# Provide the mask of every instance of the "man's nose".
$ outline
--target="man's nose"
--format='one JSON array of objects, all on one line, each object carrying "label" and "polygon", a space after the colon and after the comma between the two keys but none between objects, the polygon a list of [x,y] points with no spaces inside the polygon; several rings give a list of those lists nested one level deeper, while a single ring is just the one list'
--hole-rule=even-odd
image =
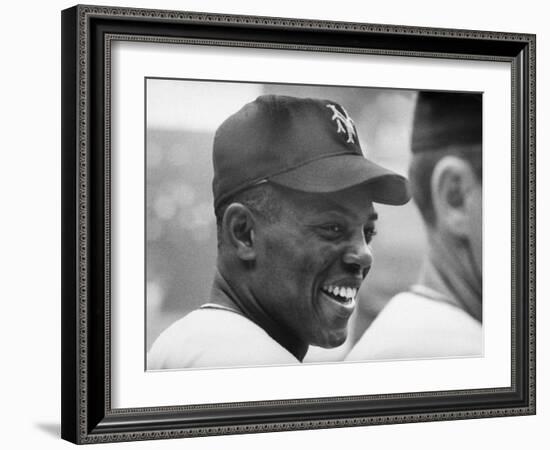
[{"label": "man's nose", "polygon": [[355,273],[360,273],[364,278],[373,261],[372,251],[366,241],[363,231],[356,233],[350,241],[348,247],[347,247],[343,257],[343,261],[346,266]]}]

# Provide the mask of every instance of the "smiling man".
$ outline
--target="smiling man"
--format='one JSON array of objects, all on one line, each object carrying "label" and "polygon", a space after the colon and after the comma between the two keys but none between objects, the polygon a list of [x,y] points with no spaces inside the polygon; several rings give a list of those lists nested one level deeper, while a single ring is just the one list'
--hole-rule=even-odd
[{"label": "smiling man", "polygon": [[214,204],[218,228],[218,249],[217,268],[209,301],[171,326],[156,341],[148,354],[148,369],[156,369],[294,364],[301,362],[310,344],[330,349],[341,345],[347,338],[349,319],[355,308],[357,293],[373,262],[370,243],[375,231],[376,214],[373,203],[400,205],[410,200],[406,179],[370,161],[363,154],[355,125],[344,108],[333,101],[269,95],[259,97],[228,118],[217,130],[213,147],[214,178],[213,182]]}]

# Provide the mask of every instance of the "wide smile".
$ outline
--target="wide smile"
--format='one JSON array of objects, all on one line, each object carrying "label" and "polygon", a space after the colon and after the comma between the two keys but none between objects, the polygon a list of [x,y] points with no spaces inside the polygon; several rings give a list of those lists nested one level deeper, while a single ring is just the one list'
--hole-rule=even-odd
[{"label": "wide smile", "polygon": [[335,302],[341,305],[348,307],[354,307],[358,291],[358,288],[344,285],[330,284],[321,286],[321,290],[324,294]]}]

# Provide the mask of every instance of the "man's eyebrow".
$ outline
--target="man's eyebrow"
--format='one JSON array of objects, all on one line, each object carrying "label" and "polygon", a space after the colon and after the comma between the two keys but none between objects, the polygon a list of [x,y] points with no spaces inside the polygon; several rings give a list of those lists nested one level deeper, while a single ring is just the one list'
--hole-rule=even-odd
[{"label": "man's eyebrow", "polygon": [[[337,206],[339,207],[332,209],[328,209],[321,211],[322,214],[339,216],[343,213],[342,212],[346,213],[350,213],[354,211],[351,209],[345,208],[340,205]],[[369,222],[378,220],[378,213],[374,210],[368,214],[367,219]]]}]

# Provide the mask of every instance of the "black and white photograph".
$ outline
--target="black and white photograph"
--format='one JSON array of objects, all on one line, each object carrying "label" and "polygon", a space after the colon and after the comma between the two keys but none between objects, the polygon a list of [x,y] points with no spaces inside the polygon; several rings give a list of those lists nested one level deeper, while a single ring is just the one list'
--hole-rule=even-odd
[{"label": "black and white photograph", "polygon": [[145,362],[147,371],[363,362],[370,361],[484,357],[482,251],[483,93],[477,92],[223,81],[150,77],[145,79],[145,157],[146,323]]},{"label": "black and white photograph", "polygon": [[361,23],[151,9],[78,5],[62,11],[62,292],[61,319],[62,438],[78,444],[275,432],[535,415],[535,35],[516,32]]},{"label": "black and white photograph", "polygon": [[545,448],[550,420],[550,326],[550,278],[550,201],[550,131],[550,29],[545,2],[409,1],[100,0],[83,4],[69,0],[6,2],[2,27],[2,261],[2,449],[70,450],[84,444],[100,450],[536,450]]}]

